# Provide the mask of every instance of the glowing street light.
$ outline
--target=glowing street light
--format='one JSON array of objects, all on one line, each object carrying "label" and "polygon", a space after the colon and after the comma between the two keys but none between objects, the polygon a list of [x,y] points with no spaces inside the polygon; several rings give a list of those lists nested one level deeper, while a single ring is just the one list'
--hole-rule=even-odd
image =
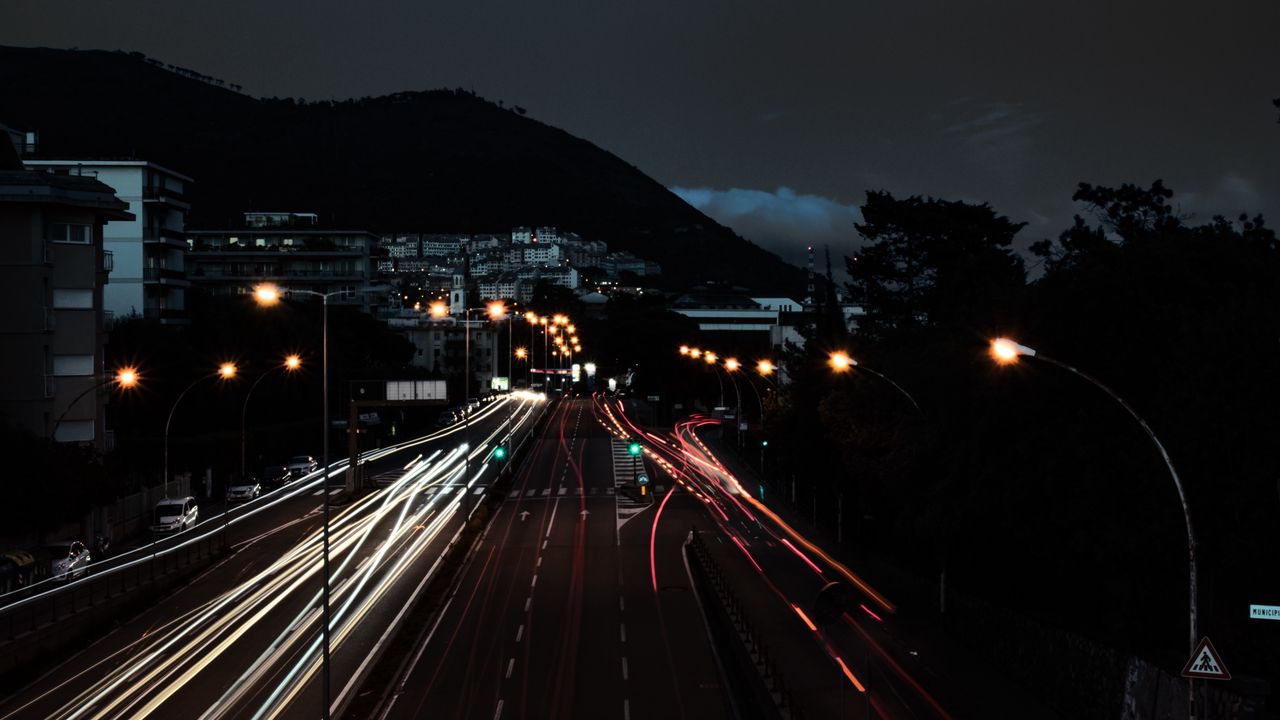
[{"label": "glowing street light", "polygon": [[230,379],[236,376],[237,368],[234,363],[227,362],[221,364],[217,373],[224,379]]},{"label": "glowing street light", "polygon": [[301,361],[300,356],[293,354],[286,357],[285,360],[284,365],[287,370],[297,370],[301,365]]},{"label": "glowing street light", "polygon": [[139,382],[139,376],[136,368],[129,366],[119,368],[115,375],[106,377],[87,388],[73,399],[58,417],[50,431],[50,437],[56,441],[57,430],[68,412],[83,398],[90,393],[109,385],[113,385],[118,388],[129,389],[136,387]]},{"label": "glowing street light", "polygon": [[280,291],[275,285],[269,284],[261,284],[254,288],[254,292],[255,300],[260,304],[266,306],[270,306],[279,302],[280,296]]},{"label": "glowing street light", "polygon": [[1163,460],[1177,492],[1182,508],[1187,539],[1189,566],[1189,636],[1191,652],[1195,652],[1199,640],[1197,615],[1198,603],[1197,581],[1196,544],[1188,500],[1179,476],[1166,449],[1144,419],[1122,398],[1101,382],[1072,366],[1039,353],[1035,350],[1007,338],[996,338],[991,342],[989,350],[996,362],[1007,365],[1016,362],[1020,356],[1032,358],[1054,365],[1083,379],[1104,392],[1120,405],[1143,429]]},{"label": "glowing street light", "polygon": [[689,352],[689,356],[694,359],[700,358],[702,354],[701,350],[697,348],[691,348]]},{"label": "glowing street light", "polygon": [[989,352],[996,361],[1001,364],[1011,364],[1017,362],[1019,356],[1035,357],[1037,351],[1006,338],[997,338],[991,341]]},{"label": "glowing street light", "polygon": [[704,353],[703,358],[706,363],[710,365],[715,365],[718,357],[716,353],[708,351],[709,352]]},{"label": "glowing street light", "polygon": [[448,313],[448,307],[445,303],[437,301],[432,303],[429,307],[429,312],[432,317],[437,319],[445,317]]},{"label": "glowing street light", "polygon": [[734,358],[729,358],[725,360],[724,366],[727,370],[731,371],[735,371],[739,369],[740,365],[739,361]]},{"label": "glowing street light", "polygon": [[679,348],[679,353],[686,356],[690,354],[691,348],[687,345],[681,345]]},{"label": "glowing street light", "polygon": [[849,369],[853,366],[857,364],[848,354],[842,351],[832,352],[829,358],[829,363],[833,369],[839,372],[843,372]]},{"label": "glowing street light", "polygon": [[117,373],[115,377],[115,382],[118,387],[127,388],[131,388],[137,385],[139,381],[138,371],[132,367],[123,367]]},{"label": "glowing street light", "polygon": [[526,348],[522,347],[518,347],[515,351],[515,356],[519,359],[523,360],[527,358],[528,353]]},{"label": "glowing street light", "polygon": [[495,320],[502,319],[506,314],[506,308],[505,304],[499,301],[495,301],[488,304],[486,307],[490,319]]},{"label": "glowing street light", "polygon": [[758,373],[763,376],[768,376],[775,372],[777,368],[772,362],[766,359],[758,361],[756,368]]}]

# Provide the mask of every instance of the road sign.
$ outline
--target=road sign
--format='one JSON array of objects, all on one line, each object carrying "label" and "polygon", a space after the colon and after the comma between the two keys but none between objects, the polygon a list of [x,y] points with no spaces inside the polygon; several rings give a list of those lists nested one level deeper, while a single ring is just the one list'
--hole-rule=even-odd
[{"label": "road sign", "polygon": [[1250,619],[1280,620],[1280,606],[1258,605],[1250,605]]},{"label": "road sign", "polygon": [[645,474],[642,473],[637,476],[637,483],[643,486],[649,484],[649,477]]},{"label": "road sign", "polygon": [[1206,635],[1201,641],[1182,672],[1182,677],[1203,679],[1230,680],[1231,676],[1220,656]]}]

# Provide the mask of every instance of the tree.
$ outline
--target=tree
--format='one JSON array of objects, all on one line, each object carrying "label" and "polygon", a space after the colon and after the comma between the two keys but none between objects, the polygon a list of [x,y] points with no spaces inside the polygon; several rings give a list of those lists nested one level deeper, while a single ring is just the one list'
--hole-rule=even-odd
[{"label": "tree", "polygon": [[1025,225],[996,214],[990,206],[915,196],[901,200],[884,191],[871,191],[861,209],[864,222],[855,226],[868,245],[855,257],[845,259],[851,281],[848,286],[853,297],[863,303],[868,313],[859,334],[869,339],[922,328],[949,326],[990,315],[1024,284],[1024,269],[1020,258],[1009,249],[1015,235]]}]

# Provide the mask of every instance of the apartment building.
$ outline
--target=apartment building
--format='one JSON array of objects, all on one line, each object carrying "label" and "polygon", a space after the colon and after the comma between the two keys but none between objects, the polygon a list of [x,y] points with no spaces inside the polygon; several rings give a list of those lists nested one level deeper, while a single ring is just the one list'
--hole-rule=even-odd
[{"label": "apartment building", "polygon": [[271,213],[278,223],[221,230],[192,230],[187,232],[186,272],[194,286],[212,294],[242,294],[251,292],[255,285],[266,282],[291,290],[326,294],[344,290],[352,294],[332,297],[330,304],[358,305],[367,312],[381,302],[373,294],[353,292],[373,283],[379,255],[378,236],[368,231],[318,228],[311,213]]},{"label": "apartment building", "polygon": [[108,223],[128,223],[137,219],[109,185],[90,177],[24,169],[5,136],[0,136],[0,302],[6,310],[0,317],[0,338],[5,350],[0,356],[0,406],[4,421],[58,441],[88,443],[105,450],[105,392],[94,392],[108,383],[103,354],[105,339],[104,287],[112,267],[113,253],[104,249],[104,226]]},{"label": "apartment building", "polygon": [[185,294],[190,285],[185,273],[185,223],[190,206],[186,199],[187,188],[193,182],[190,177],[151,162],[136,160],[27,160],[25,164],[30,169],[60,174],[94,178],[112,188],[118,198],[126,202],[133,219],[110,221],[103,230],[104,249],[113,255],[114,263],[104,295],[104,306],[109,318],[138,315],[168,324],[186,324]]}]

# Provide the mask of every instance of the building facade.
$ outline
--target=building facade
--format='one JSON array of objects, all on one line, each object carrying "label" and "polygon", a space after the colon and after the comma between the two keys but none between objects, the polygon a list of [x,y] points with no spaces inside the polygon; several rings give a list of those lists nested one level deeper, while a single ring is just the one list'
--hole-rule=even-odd
[{"label": "building facade", "polygon": [[27,168],[55,173],[95,178],[114,190],[117,197],[126,202],[133,219],[110,221],[103,231],[104,248],[113,255],[114,263],[104,295],[104,305],[109,318],[136,315],[157,320],[165,324],[183,324],[187,322],[185,311],[185,292],[190,285],[185,272],[185,222],[190,206],[186,199],[187,187],[193,182],[191,178],[157,164],[144,161],[64,160],[31,160],[26,162]]},{"label": "building facade", "polygon": [[103,228],[107,222],[128,222],[136,219],[108,185],[91,178],[24,170],[16,162],[0,167],[0,302],[6,310],[0,318],[0,334],[6,352],[0,353],[0,402],[5,420],[39,435],[65,442],[88,443],[105,450],[105,393],[94,391],[107,383],[103,352],[106,337],[104,291],[114,255],[104,249]]},{"label": "building facade", "polygon": [[[294,224],[224,230],[192,230],[187,233],[186,272],[193,285],[212,294],[246,294],[260,283],[273,283],[286,290],[307,291],[324,294],[347,290],[350,294],[332,297],[330,304],[357,305],[368,311],[379,302],[372,294],[356,292],[374,282],[379,249],[377,235],[361,230],[327,230],[304,224]],[[294,217],[307,215],[292,213]]]}]

